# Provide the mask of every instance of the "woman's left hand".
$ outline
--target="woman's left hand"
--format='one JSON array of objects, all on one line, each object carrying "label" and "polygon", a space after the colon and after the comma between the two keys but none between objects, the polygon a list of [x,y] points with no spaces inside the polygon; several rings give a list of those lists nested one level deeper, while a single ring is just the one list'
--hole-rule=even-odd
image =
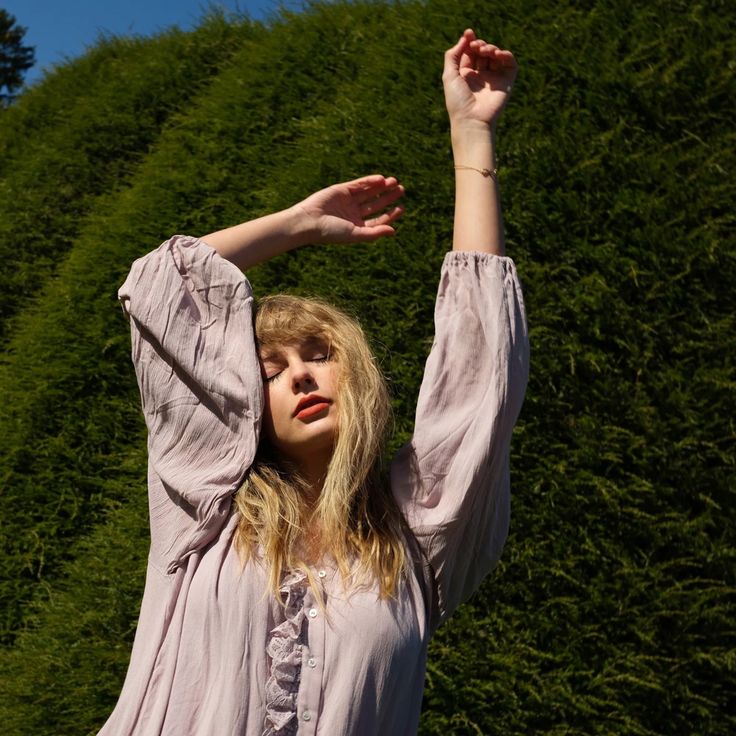
[{"label": "woman's left hand", "polygon": [[466,29],[456,45],[445,52],[443,79],[445,98],[451,125],[455,126],[465,124],[494,126],[507,100],[517,73],[517,64],[512,53],[477,38],[473,30]]},{"label": "woman's left hand", "polygon": [[333,185],[315,193],[296,205],[306,217],[306,224],[312,234],[310,243],[354,243],[371,241],[396,234],[392,223],[405,211],[399,206],[390,207],[404,195],[404,189],[395,178],[377,174],[367,176],[351,181]]}]

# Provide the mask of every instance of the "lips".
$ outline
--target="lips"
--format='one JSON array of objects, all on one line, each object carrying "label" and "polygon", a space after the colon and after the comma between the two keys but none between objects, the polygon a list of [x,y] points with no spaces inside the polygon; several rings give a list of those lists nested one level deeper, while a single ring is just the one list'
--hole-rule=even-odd
[{"label": "lips", "polygon": [[300,400],[292,416],[302,419],[315,415],[328,408],[330,403],[330,400],[318,395],[312,394]]}]

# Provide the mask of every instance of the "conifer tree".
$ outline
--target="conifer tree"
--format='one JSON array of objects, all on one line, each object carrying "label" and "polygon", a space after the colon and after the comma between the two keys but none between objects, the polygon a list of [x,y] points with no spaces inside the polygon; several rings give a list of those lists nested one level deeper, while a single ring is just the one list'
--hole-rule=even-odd
[{"label": "conifer tree", "polygon": [[5,107],[14,99],[13,93],[22,86],[24,73],[35,63],[34,47],[23,45],[23,39],[27,29],[16,24],[16,18],[0,7],[0,106]]}]

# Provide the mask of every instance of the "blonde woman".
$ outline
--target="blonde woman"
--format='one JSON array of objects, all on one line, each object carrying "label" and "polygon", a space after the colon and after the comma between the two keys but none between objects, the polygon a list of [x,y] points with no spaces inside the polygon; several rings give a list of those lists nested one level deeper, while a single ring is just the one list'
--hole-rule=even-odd
[{"label": "blonde woman", "polygon": [[390,409],[385,384],[358,324],[321,301],[275,295],[256,306],[241,270],[307,243],[354,243],[393,235],[403,189],[395,178],[374,175],[324,189],[290,209],[199,238],[176,236],[136,263],[119,294],[131,324],[134,360],[148,429],[151,545],[145,592],[130,667],[119,702],[102,735],[251,736],[297,734],[402,736],[417,732],[428,642],[433,632],[474,590],[499,557],[507,532],[509,513],[509,442],[526,386],[528,349],[523,302],[513,263],[505,257],[494,163],[495,126],[517,72],[513,54],[481,41],[468,29],[445,55],[444,85],[456,165],[456,202],[453,247],[443,264],[436,310],[436,336],[419,396],[414,437],[397,455],[386,478],[379,462]]}]

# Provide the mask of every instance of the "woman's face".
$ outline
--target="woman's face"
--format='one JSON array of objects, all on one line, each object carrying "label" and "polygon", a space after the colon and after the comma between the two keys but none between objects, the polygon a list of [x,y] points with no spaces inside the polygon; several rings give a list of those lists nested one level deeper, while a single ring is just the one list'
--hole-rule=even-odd
[{"label": "woman's face", "polygon": [[265,408],[264,415],[264,432],[274,447],[292,461],[300,463],[317,455],[331,454],[337,430],[337,363],[331,358],[328,344],[320,338],[311,338],[301,342],[291,343],[261,352],[260,359],[264,383]]}]

